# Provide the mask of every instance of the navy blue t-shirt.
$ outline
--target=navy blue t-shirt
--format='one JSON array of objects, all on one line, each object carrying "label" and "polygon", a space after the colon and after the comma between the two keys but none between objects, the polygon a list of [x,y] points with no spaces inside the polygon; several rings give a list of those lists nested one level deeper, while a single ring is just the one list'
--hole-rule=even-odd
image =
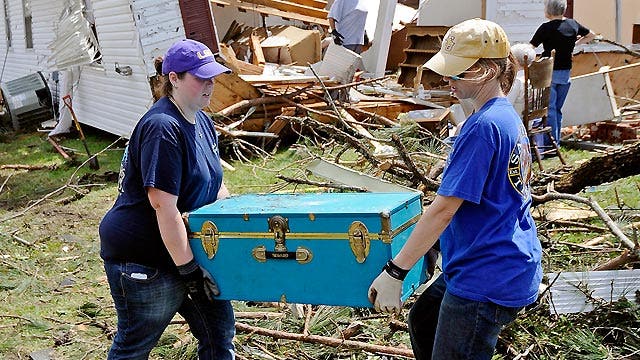
[{"label": "navy blue t-shirt", "polygon": [[196,114],[196,124],[191,124],[180,114],[176,106],[167,98],[163,97],[151,107],[135,127],[123,156],[119,179],[119,194],[113,207],[109,210],[100,223],[101,257],[108,261],[128,261],[155,267],[166,267],[174,265],[162,241],[155,212],[148,199],[146,187],[153,187],[171,194],[178,196],[177,207],[180,212],[190,211],[215,201],[222,182],[223,174],[218,151],[218,141],[212,121],[201,111]]},{"label": "navy blue t-shirt", "polygon": [[553,49],[555,49],[554,70],[567,70],[572,68],[572,54],[577,40],[577,36],[584,36],[590,33],[590,30],[586,28],[573,19],[555,19],[542,24],[535,33],[530,42],[535,47],[543,44],[543,50],[542,57],[549,57]]}]

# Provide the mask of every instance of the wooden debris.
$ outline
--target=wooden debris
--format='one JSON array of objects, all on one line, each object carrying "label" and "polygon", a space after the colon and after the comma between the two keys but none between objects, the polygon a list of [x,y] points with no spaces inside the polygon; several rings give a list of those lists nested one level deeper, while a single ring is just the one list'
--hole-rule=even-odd
[{"label": "wooden debris", "polygon": [[632,251],[633,255],[638,256],[640,255],[640,247],[626,236],[620,229],[616,223],[610,217],[595,200],[581,197],[576,195],[553,192],[549,192],[541,196],[531,195],[537,203],[543,203],[549,201],[563,199],[577,202],[588,205],[593,209],[604,222],[605,224],[611,231],[621,242],[624,246]]},{"label": "wooden debris", "polygon": [[260,75],[263,73],[264,69],[260,66],[237,59],[235,52],[232,48],[225,44],[219,44],[220,50],[220,54],[225,61],[225,65],[227,65],[234,73],[244,75]]},{"label": "wooden debris", "polygon": [[284,19],[297,20],[309,24],[317,24],[327,28],[330,26],[326,15],[322,16],[323,12],[316,12],[312,15],[308,15],[309,12],[305,13],[303,12],[310,9],[303,9],[293,1],[273,0],[269,1],[263,0],[254,0],[259,1],[263,4],[255,4],[253,0],[210,0],[212,4],[223,6],[234,6],[243,11],[249,11],[256,12],[264,17],[271,16],[277,16]]},{"label": "wooden debris", "polygon": [[35,165],[13,164],[6,164],[4,165],[0,165],[0,169],[25,170],[55,170],[57,167],[57,165]]},{"label": "wooden debris", "polygon": [[625,146],[606,155],[594,157],[579,166],[563,176],[555,182],[555,190],[562,193],[566,193],[575,194],[589,186],[592,186],[639,174],[640,172],[640,143]]},{"label": "wooden debris", "polygon": [[215,81],[213,93],[208,107],[204,109],[205,112],[214,113],[218,113],[224,109],[237,103],[247,100],[259,98],[261,94],[257,89],[243,80],[236,74],[222,74],[215,77]]},{"label": "wooden debris", "polygon": [[291,183],[311,185],[324,188],[332,188],[346,191],[365,192],[368,190],[362,187],[351,186],[338,184],[334,183],[324,182],[320,182],[308,180],[292,178],[281,175],[276,175],[277,178]]},{"label": "wooden debris", "polygon": [[48,136],[47,138],[57,152],[67,161],[72,160],[71,158],[59,145],[52,137]]},{"label": "wooden debris", "polygon": [[410,349],[404,349],[386,346],[372,344],[356,341],[316,335],[307,335],[267,329],[259,327],[248,325],[241,322],[236,322],[236,330],[240,332],[262,335],[278,339],[292,340],[310,343],[320,344],[337,348],[346,348],[359,350],[377,354],[381,354],[409,358],[414,358],[413,353]]}]

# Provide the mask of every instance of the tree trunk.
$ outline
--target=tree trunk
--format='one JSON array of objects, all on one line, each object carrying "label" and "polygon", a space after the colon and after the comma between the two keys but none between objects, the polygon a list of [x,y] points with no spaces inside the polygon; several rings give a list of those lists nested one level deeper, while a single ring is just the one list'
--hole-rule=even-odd
[{"label": "tree trunk", "polygon": [[555,190],[562,193],[567,193],[574,194],[589,186],[593,186],[638,174],[640,174],[640,142],[626,146],[603,156],[598,156],[591,159],[570,172],[562,176],[555,184]]}]

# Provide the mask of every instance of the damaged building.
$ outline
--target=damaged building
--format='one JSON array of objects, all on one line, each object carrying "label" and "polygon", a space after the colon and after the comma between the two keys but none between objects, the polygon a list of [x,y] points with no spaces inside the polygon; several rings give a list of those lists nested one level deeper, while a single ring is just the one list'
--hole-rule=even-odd
[{"label": "damaged building", "polygon": [[[371,45],[359,58],[329,46],[327,13],[332,1],[202,0],[193,1],[179,0],[3,0],[4,26],[0,26],[0,55],[3,65],[0,77],[7,111],[2,126],[19,130],[50,120],[59,121],[56,131],[65,131],[71,124],[67,110],[57,104],[63,95],[71,94],[74,109],[81,123],[127,138],[140,116],[153,104],[154,58],[161,56],[171,43],[185,37],[196,39],[208,45],[234,71],[233,75],[220,80],[208,111],[223,115],[218,117],[223,135],[239,135],[238,131],[249,133],[271,133],[277,136],[282,125],[275,120],[278,115],[310,111],[321,111],[329,105],[315,97],[324,96],[320,81],[331,87],[382,78],[386,74],[392,75],[390,80],[362,84],[355,98],[346,91],[350,114],[357,120],[376,114],[393,124],[400,114],[406,114],[438,130],[447,122],[455,122],[455,113],[448,109],[454,103],[440,77],[422,69],[422,64],[436,52],[448,27],[467,18],[482,17],[502,24],[512,43],[527,42],[535,28],[544,21],[543,0],[371,1],[366,28]],[[612,44],[576,48],[574,76],[585,75],[584,86],[573,86],[566,117],[571,124],[582,125],[605,120],[621,120],[624,110],[638,106],[638,81],[634,65],[639,59],[633,47],[624,49]],[[612,18],[602,31],[619,43],[629,44],[637,39],[640,5],[631,1],[609,1],[613,7],[606,8]],[[570,2],[570,11],[587,19],[586,10],[590,5],[585,2]],[[581,102],[599,104],[599,112],[588,111],[586,118]],[[590,75],[606,65],[610,67],[603,75]],[[601,101],[581,100],[586,97],[596,96]],[[316,64],[314,73],[310,71],[309,64]],[[453,6],[457,12],[447,11]]]}]

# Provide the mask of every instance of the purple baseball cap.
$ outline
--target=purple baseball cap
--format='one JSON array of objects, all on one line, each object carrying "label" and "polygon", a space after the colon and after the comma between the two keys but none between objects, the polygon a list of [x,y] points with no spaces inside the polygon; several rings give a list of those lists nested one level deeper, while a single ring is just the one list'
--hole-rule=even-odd
[{"label": "purple baseball cap", "polygon": [[184,39],[175,43],[168,49],[163,61],[162,71],[165,75],[172,71],[177,73],[188,72],[197,77],[203,79],[209,79],[223,73],[230,73],[231,70],[215,61],[214,55],[207,46],[197,41],[189,39]]}]

